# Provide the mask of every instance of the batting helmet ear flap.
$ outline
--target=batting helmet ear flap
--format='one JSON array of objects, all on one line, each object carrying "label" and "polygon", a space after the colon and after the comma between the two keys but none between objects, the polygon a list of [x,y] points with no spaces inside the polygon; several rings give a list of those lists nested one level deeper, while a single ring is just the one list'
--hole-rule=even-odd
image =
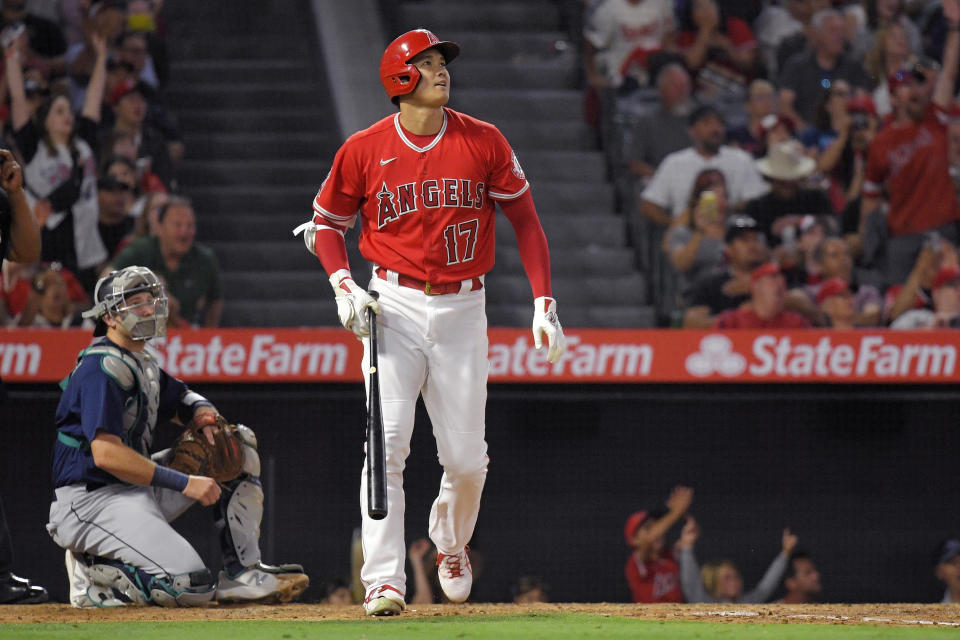
[{"label": "batting helmet ear flap", "polygon": [[394,103],[399,96],[413,93],[421,77],[419,70],[413,65],[409,64],[410,60],[420,53],[431,48],[438,48],[448,64],[459,55],[459,45],[450,41],[442,41],[431,32],[425,29],[415,29],[397,37],[385,50],[380,63],[380,78],[385,90]]}]

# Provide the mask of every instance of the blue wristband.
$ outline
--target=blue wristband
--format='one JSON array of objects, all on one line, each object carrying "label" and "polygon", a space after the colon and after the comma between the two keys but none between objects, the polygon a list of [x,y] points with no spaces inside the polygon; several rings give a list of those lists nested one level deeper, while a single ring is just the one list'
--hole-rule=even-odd
[{"label": "blue wristband", "polygon": [[157,465],[153,476],[151,480],[151,486],[172,489],[181,492],[185,489],[188,483],[189,479],[188,475],[165,466]]}]

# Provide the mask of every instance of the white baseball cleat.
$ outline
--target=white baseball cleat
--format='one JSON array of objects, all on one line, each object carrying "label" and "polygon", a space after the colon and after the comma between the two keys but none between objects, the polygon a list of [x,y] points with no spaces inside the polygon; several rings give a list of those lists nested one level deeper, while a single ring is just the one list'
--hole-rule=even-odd
[{"label": "white baseball cleat", "polygon": [[224,571],[220,572],[215,599],[221,603],[237,602],[288,603],[300,595],[309,585],[309,577],[303,573],[285,573],[279,574],[271,573],[252,567],[244,571],[234,578],[230,578]]},{"label": "white baseball cleat", "polygon": [[459,603],[466,601],[469,596],[472,585],[472,569],[466,548],[455,554],[448,554],[438,553],[437,563],[440,586],[450,602]]},{"label": "white baseball cleat", "polygon": [[402,613],[405,609],[405,603],[402,594],[395,588],[389,585],[384,585],[371,591],[363,603],[367,616],[393,616]]}]

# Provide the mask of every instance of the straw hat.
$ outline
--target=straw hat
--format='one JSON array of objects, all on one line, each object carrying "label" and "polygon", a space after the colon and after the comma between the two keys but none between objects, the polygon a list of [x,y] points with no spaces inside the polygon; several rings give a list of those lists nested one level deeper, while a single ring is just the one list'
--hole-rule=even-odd
[{"label": "straw hat", "polygon": [[802,145],[796,140],[789,140],[778,144],[771,148],[766,156],[756,162],[758,170],[764,175],[773,179],[789,181],[800,180],[810,175],[816,167],[816,162],[811,158],[805,155]]}]

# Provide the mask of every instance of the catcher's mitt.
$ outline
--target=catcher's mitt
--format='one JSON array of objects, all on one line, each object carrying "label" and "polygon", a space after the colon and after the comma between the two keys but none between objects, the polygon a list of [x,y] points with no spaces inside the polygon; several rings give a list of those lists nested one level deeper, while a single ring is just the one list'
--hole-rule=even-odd
[{"label": "catcher's mitt", "polygon": [[[244,462],[244,452],[243,441],[235,425],[229,424],[221,414],[204,413],[193,420],[173,448],[168,466],[173,469],[191,475],[208,476],[220,483],[232,480],[241,474]],[[209,425],[218,427],[213,434],[214,444],[210,444],[202,430]]]}]

